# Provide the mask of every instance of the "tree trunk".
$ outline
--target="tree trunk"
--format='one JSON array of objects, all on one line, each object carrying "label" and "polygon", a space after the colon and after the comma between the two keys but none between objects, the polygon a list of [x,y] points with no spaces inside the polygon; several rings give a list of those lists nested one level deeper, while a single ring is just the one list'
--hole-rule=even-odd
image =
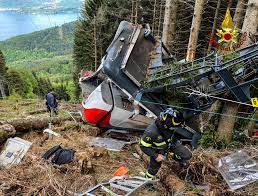
[{"label": "tree trunk", "polygon": [[93,24],[94,28],[93,26],[93,32],[94,46],[94,52],[95,64],[94,68],[95,66],[95,72],[97,70],[98,64],[97,59],[98,61],[97,48],[97,37],[96,33],[97,35],[96,24],[96,17],[95,15]]},{"label": "tree trunk", "polygon": [[[219,12],[221,4],[221,0],[218,0],[216,9],[214,18],[212,30],[211,34],[210,39],[213,39],[215,34],[216,29],[218,20]],[[208,53],[211,49],[211,43],[210,41],[208,48]]]},{"label": "tree trunk", "polygon": [[[242,32],[247,32],[248,34],[249,35],[250,33],[256,35],[257,35],[258,19],[258,1],[256,0],[249,0],[248,3],[246,12],[244,21],[243,23]],[[253,43],[248,35],[246,43],[245,41],[243,45],[243,46],[247,46]]]},{"label": "tree trunk", "polygon": [[[51,122],[53,124],[60,124],[64,122],[65,121],[72,120],[71,117],[55,117],[51,118],[50,117],[46,118],[28,118],[8,120],[0,122],[2,124],[9,124],[13,126],[17,132],[27,132],[33,130],[41,130],[47,128],[49,123]],[[76,118],[77,121],[79,121],[82,119],[80,118]]]},{"label": "tree trunk", "polygon": [[241,29],[243,23],[245,10],[246,5],[247,1],[248,0],[238,0],[238,1],[235,12],[233,20],[234,22],[234,24],[236,28]]},{"label": "tree trunk", "polygon": [[0,79],[0,97],[5,98],[6,96],[4,86],[2,81]]},{"label": "tree trunk", "polygon": [[170,49],[171,49],[173,40],[174,40],[176,32],[176,23],[178,4],[178,0],[166,0],[165,13],[164,18],[163,29],[162,40],[165,45]]},{"label": "tree trunk", "polygon": [[234,127],[236,120],[236,118],[234,116],[236,116],[238,112],[238,106],[234,103],[232,103],[226,102],[223,108],[222,114],[229,115],[233,117],[231,117],[221,116],[220,119],[219,123],[218,128],[219,137],[223,139],[225,139],[226,142],[229,143],[232,141],[232,135]]},{"label": "tree trunk", "polygon": [[195,2],[194,13],[193,17],[192,22],[190,33],[190,37],[189,39],[187,53],[186,60],[188,61],[192,61],[195,57],[196,50],[197,46],[199,32],[202,19],[202,16],[204,4],[205,1],[203,0],[196,0]]},{"label": "tree trunk", "polygon": [[[253,121],[251,121],[248,123],[247,128],[248,136],[252,137],[253,135],[254,130],[258,129],[258,127],[256,127],[257,125],[257,121],[251,120]],[[256,111],[252,117],[253,118],[255,118],[258,114],[258,110],[256,110]]]},{"label": "tree trunk", "polygon": [[152,34],[155,35],[155,30],[156,24],[155,26],[156,22],[156,13],[157,9],[156,11],[157,4],[157,0],[154,0],[153,16],[152,25]]}]

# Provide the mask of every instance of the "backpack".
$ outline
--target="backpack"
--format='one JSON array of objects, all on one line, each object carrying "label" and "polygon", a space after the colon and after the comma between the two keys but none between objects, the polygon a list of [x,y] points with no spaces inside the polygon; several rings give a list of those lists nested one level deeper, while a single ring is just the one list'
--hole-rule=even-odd
[{"label": "backpack", "polygon": [[59,145],[51,148],[46,152],[44,154],[42,157],[43,158],[46,160],[50,159],[51,157],[51,162],[58,165],[67,164],[73,161],[74,159],[74,155],[75,151],[71,149],[64,149]]}]

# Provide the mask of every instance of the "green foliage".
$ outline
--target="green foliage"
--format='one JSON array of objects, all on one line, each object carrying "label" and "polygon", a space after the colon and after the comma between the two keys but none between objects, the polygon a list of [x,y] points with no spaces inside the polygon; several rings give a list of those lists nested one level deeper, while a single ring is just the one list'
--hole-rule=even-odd
[{"label": "green foliage", "polygon": [[63,81],[60,83],[56,86],[55,86],[54,90],[56,94],[57,94],[59,99],[64,99],[62,100],[68,101],[70,100],[70,96],[68,92],[67,85],[68,87],[68,83],[64,83],[64,81]]},{"label": "green foliage", "polygon": [[220,138],[218,134],[215,129],[215,126],[211,124],[209,126],[206,131],[205,129],[203,136],[199,142],[204,148],[208,148],[210,147],[218,149],[222,149],[227,147],[225,140],[225,139]]},{"label": "green foliage", "polygon": [[5,55],[7,63],[18,61],[26,61],[37,60],[41,58],[51,58],[55,56],[67,55],[72,53],[73,43],[74,26],[74,22],[65,24],[60,27],[55,27],[40,31],[35,32],[28,34],[14,37],[5,41],[0,42],[0,47]]},{"label": "green foliage", "polygon": [[65,24],[60,27],[55,27],[25,35],[18,36],[2,42],[0,42],[0,48],[2,48],[4,55],[5,53],[7,63],[9,67],[13,67],[21,69],[28,69],[37,73],[41,77],[50,77],[51,75],[51,80],[55,80],[56,78],[65,77],[66,80],[71,79],[72,58],[71,54],[73,49],[74,22]]},{"label": "green foliage", "polygon": [[[0,46],[5,55],[8,66],[19,73],[10,72],[11,75],[15,75],[14,78],[20,78],[21,84],[26,86],[19,90],[13,81],[9,78],[12,83],[11,84],[10,94],[16,94],[22,97],[31,98],[39,97],[43,98],[47,93],[58,88],[57,90],[61,92],[64,90],[64,92],[61,96],[62,99],[68,100],[72,97],[74,97],[74,90],[71,84],[72,78],[71,72],[73,67],[72,54],[73,46],[74,28],[75,22],[65,24],[60,27],[55,27],[25,35],[18,36],[2,42],[0,42]],[[66,84],[61,84],[60,80],[66,81],[71,86],[67,87]],[[22,93],[23,89],[25,93]]]},{"label": "green foliage", "polygon": [[23,75],[18,71],[13,69],[9,69],[7,73],[7,79],[9,88],[9,92],[16,93],[22,97],[26,98],[27,93],[29,93],[30,89],[30,83],[29,85],[28,80],[25,80]]},{"label": "green foliage", "polygon": [[5,97],[8,92],[8,88],[7,84],[6,75],[8,68],[6,66],[5,62],[5,58],[1,50],[0,51],[0,97]]},{"label": "green foliage", "polygon": [[11,92],[12,93],[8,96],[8,100],[13,100],[17,101],[22,99],[21,95],[20,95],[16,92],[15,91]]},{"label": "green foliage", "polygon": [[0,51],[0,75],[3,76],[6,74],[7,68],[5,62],[5,58],[1,50]]},{"label": "green foliage", "polygon": [[54,90],[53,86],[52,85],[52,84],[48,78],[39,78],[34,71],[33,73],[32,73],[34,77],[37,82],[37,86],[35,86],[34,90],[33,88],[33,93],[37,95],[39,97],[44,98],[47,93],[49,93],[49,92]]}]

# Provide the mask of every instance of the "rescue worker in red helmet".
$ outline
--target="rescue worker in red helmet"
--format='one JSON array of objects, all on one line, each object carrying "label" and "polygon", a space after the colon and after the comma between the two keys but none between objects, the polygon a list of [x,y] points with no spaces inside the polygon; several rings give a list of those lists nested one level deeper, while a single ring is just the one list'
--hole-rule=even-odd
[{"label": "rescue worker in red helmet", "polygon": [[183,146],[176,136],[175,129],[177,127],[181,127],[184,123],[183,113],[171,108],[167,108],[164,112],[161,112],[159,118],[153,123],[148,126],[145,131],[141,139],[140,144],[141,150],[150,157],[150,162],[145,175],[146,178],[153,179],[157,173],[161,166],[163,160],[165,160],[168,153],[171,154],[174,160],[178,161],[181,166],[185,166],[188,160],[192,157],[192,153],[187,147]]}]

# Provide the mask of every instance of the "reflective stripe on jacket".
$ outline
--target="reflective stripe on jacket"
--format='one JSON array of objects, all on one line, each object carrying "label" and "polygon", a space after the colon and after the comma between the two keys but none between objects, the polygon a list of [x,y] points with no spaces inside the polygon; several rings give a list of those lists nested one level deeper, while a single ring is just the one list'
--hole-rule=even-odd
[{"label": "reflective stripe on jacket", "polygon": [[[168,148],[168,144],[173,140],[175,139],[171,138],[173,134],[173,131],[167,130],[169,131],[163,130],[154,122],[155,123],[153,123],[147,127],[140,141],[140,146],[143,152],[149,156],[156,158],[158,155],[159,154],[165,154],[166,149]],[[162,130],[162,136],[161,133],[160,133]]]}]

